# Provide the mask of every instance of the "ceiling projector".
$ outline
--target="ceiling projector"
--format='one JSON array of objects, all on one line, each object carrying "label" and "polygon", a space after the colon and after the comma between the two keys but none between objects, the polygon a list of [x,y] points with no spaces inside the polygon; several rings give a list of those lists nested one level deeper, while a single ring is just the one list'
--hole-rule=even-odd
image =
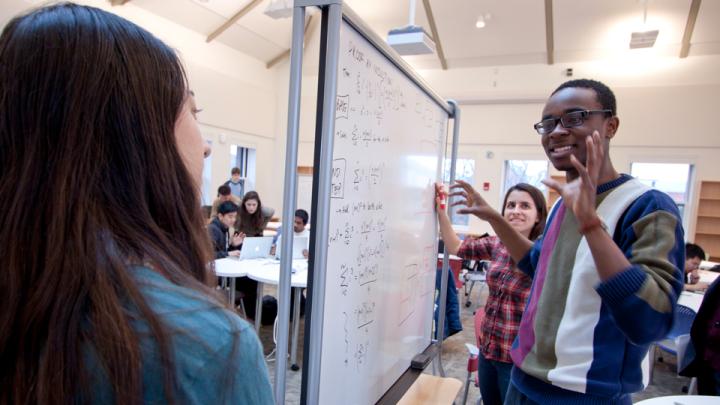
[{"label": "ceiling projector", "polygon": [[395,29],[388,32],[387,43],[401,55],[410,55],[429,54],[434,53],[436,48],[433,39],[419,26],[412,25]]}]

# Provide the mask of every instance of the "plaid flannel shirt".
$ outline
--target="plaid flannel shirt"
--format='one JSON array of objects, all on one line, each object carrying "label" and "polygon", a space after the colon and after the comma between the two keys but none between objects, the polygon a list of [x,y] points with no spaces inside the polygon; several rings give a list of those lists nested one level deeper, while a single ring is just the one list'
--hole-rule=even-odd
[{"label": "plaid flannel shirt", "polygon": [[510,350],[519,328],[520,323],[530,291],[532,280],[529,276],[517,269],[504,245],[497,236],[489,236],[480,239],[472,238],[465,239],[459,249],[457,256],[467,260],[490,260],[490,265],[486,274],[486,279],[489,289],[489,294],[484,307],[485,314],[480,329],[480,334],[477,338],[480,351],[486,359],[509,363],[513,363],[510,354]]}]

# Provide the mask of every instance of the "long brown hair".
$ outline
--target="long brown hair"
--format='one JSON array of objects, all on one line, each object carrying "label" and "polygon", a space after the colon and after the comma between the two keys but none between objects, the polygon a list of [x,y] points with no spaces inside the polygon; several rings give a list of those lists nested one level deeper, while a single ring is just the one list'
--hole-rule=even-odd
[{"label": "long brown hair", "polygon": [[530,240],[535,240],[543,233],[545,226],[548,213],[545,199],[542,192],[538,188],[526,183],[519,183],[507,189],[503,202],[501,214],[504,218],[505,209],[509,195],[513,191],[522,191],[528,193],[531,197],[535,205],[537,213],[537,221],[531,230],[529,237]]},{"label": "long brown hair", "polygon": [[[238,221],[242,226],[243,229],[252,229],[256,231],[259,231],[261,235],[265,224],[265,220],[262,213],[262,204],[259,195],[256,191],[250,191],[245,193],[238,211]],[[245,203],[249,200],[253,200],[257,201],[257,208],[255,212],[251,214],[246,210]],[[254,236],[253,234],[248,236]]]},{"label": "long brown hair", "polygon": [[142,378],[139,339],[131,325],[127,309],[132,307],[148,326],[160,349],[165,396],[173,402],[173,363],[168,332],[141,294],[132,273],[134,265],[148,265],[176,284],[207,292],[207,264],[211,259],[209,238],[204,230],[198,190],[177,149],[173,128],[187,93],[185,74],[175,53],[153,35],[126,20],[95,8],[61,3],[10,20],[0,38],[0,284],[0,403],[66,403],[92,399],[88,371],[83,364],[88,350],[94,351],[117,403],[135,403],[142,399]]}]

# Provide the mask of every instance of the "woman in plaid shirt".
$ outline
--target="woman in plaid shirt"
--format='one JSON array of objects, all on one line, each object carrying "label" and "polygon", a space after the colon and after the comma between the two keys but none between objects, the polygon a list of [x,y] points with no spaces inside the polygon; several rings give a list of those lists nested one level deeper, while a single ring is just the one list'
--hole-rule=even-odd
[{"label": "woman in plaid shirt", "polygon": [[[440,208],[441,194],[445,192],[440,184],[436,188],[440,232],[449,253],[467,260],[489,260],[490,264],[486,278],[489,289],[489,295],[484,307],[485,315],[482,322],[478,342],[480,351],[478,373],[483,402],[489,405],[502,404],[508,386],[512,364],[510,350],[517,333],[530,290],[532,279],[516,267],[506,248],[497,236],[490,236],[478,239],[468,237],[462,242],[454,231],[446,211]],[[526,183],[519,183],[508,190],[505,196],[501,214],[517,231],[531,240],[536,239],[543,231],[547,215],[546,201],[540,190]]]}]

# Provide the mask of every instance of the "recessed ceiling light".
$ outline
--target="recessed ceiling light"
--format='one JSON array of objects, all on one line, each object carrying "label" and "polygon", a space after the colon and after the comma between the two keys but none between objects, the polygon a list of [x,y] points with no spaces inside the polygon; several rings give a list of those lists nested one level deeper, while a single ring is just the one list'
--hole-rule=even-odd
[{"label": "recessed ceiling light", "polygon": [[491,14],[487,13],[479,15],[477,19],[475,24],[476,28],[480,29],[485,27],[487,23],[487,21],[491,19]]}]

